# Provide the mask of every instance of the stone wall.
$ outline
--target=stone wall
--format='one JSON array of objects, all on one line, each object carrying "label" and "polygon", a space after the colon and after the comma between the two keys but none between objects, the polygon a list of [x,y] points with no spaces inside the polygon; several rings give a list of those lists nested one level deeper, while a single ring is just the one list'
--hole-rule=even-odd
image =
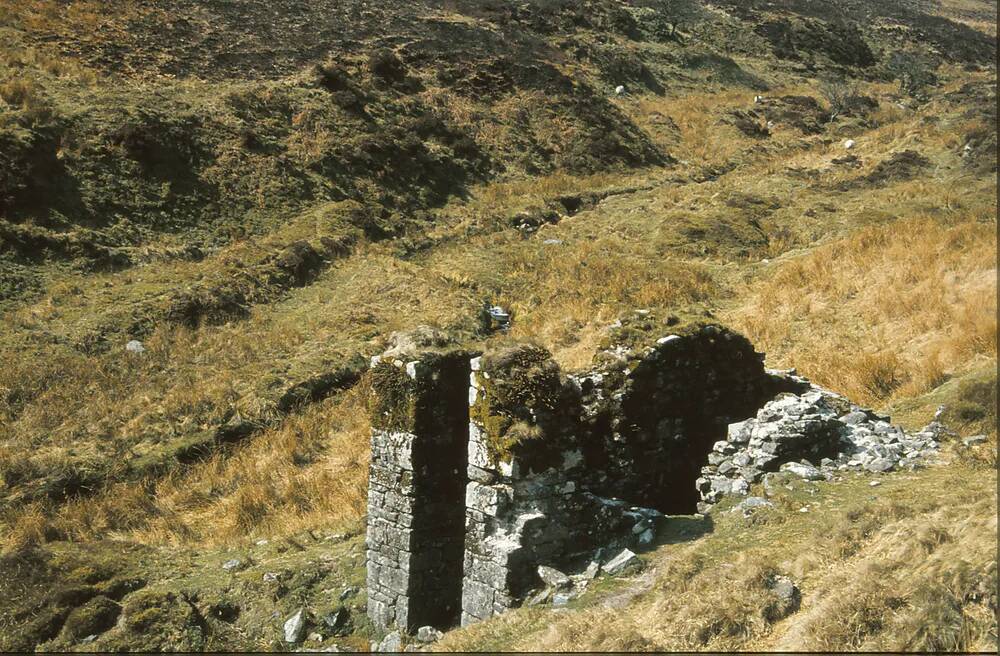
[{"label": "stone wall", "polygon": [[392,356],[373,359],[370,409],[372,428],[368,507],[367,546],[368,614],[377,628],[397,627],[411,632],[424,625],[449,626],[459,621],[463,554],[465,465],[467,442],[467,385],[470,354],[464,350],[396,358]]},{"label": "stone wall", "polygon": [[600,354],[596,369],[575,379],[582,392],[585,420],[587,472],[591,472],[590,488],[602,495],[624,498],[674,514],[693,513],[699,496],[692,482],[699,477],[701,467],[715,442],[726,438],[728,424],[754,416],[758,409],[778,392],[795,390],[796,383],[768,374],[763,367],[764,355],[756,352],[748,339],[723,327],[711,324],[687,328],[682,334],[665,335],[651,344],[609,349]]},{"label": "stone wall", "polygon": [[469,448],[462,625],[486,619],[520,602],[530,591],[543,585],[538,566],[567,570],[587,563],[596,548],[627,541],[636,522],[629,517],[627,506],[597,497],[579,483],[586,478],[584,458],[579,443],[578,394],[557,371],[547,353],[533,347],[514,348],[473,361],[470,391],[471,419],[469,429]]}]

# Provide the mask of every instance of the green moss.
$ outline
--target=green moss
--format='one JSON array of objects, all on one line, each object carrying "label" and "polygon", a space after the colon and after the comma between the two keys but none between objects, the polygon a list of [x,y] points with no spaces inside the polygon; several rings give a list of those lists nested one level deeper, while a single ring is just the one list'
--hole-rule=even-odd
[{"label": "green moss", "polygon": [[121,606],[105,596],[98,596],[70,612],[63,627],[62,637],[67,640],[75,641],[90,635],[102,633],[113,626],[121,611]]},{"label": "green moss", "polygon": [[558,367],[546,349],[532,345],[519,345],[503,349],[483,357],[481,371],[476,374],[480,392],[470,411],[470,417],[484,430],[489,456],[493,464],[509,458],[517,444],[542,437],[542,431],[534,422],[530,411],[541,409],[555,410],[560,399],[563,383]]},{"label": "green moss", "polygon": [[163,590],[143,590],[129,596],[122,611],[122,632],[104,645],[111,650],[116,650],[116,645],[125,646],[131,651],[194,650],[202,648],[204,644],[204,636],[198,622],[198,617],[194,608],[181,594]]},{"label": "green moss", "polygon": [[671,334],[685,336],[696,334],[705,326],[713,323],[712,316],[708,311],[697,308],[688,308],[681,310],[669,311],[653,310],[630,313],[619,320],[620,325],[611,329],[599,345],[600,350],[606,350],[621,346],[632,349],[653,345],[656,339]]},{"label": "green moss", "polygon": [[412,430],[415,419],[416,407],[416,383],[403,370],[389,362],[381,361],[371,369],[371,393],[368,400],[368,408],[372,426],[381,430],[400,431]]}]

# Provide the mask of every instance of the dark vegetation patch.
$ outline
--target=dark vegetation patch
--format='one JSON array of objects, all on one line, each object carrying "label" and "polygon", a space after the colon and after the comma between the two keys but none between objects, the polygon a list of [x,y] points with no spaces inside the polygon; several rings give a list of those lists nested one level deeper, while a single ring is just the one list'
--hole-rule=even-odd
[{"label": "dark vegetation patch", "polygon": [[[834,62],[849,65],[851,61],[859,62],[868,60],[873,51],[855,40],[858,34],[863,30],[865,42],[886,42],[886,51],[898,50],[905,40],[931,45],[951,61],[987,65],[996,59],[996,39],[965,24],[924,11],[924,7],[910,0],[886,0],[878,2],[857,2],[850,0],[740,0],[711,0],[710,3],[747,22],[755,23],[758,29],[770,22],[761,32],[773,45],[776,55],[795,59],[798,53],[816,49],[823,51]],[[897,23],[906,27],[908,33],[902,36],[881,30],[879,25]],[[852,54],[834,39],[839,34],[860,47],[859,54]],[[789,18],[774,20],[773,14],[792,14]],[[809,38],[817,39],[810,46]]]},{"label": "dark vegetation patch", "polygon": [[125,268],[132,264],[132,260],[125,248],[128,243],[110,231],[73,227],[66,231],[53,230],[33,223],[13,223],[0,219],[0,252],[15,256],[16,261],[29,264],[41,264],[47,261],[65,259],[79,262],[84,270],[97,271],[111,271]]},{"label": "dark vegetation patch", "polygon": [[72,610],[66,619],[59,638],[67,642],[71,642],[104,632],[112,627],[120,614],[121,606],[103,595],[99,595]]},{"label": "dark vegetation patch", "polygon": [[744,135],[756,139],[762,139],[770,137],[771,133],[767,119],[763,112],[752,110],[730,110],[720,122],[732,125]]},{"label": "dark vegetation patch", "polygon": [[788,95],[768,101],[765,107],[765,113],[768,119],[776,124],[791,127],[805,134],[819,134],[823,132],[826,124],[829,120],[829,115],[815,98],[807,96]]},{"label": "dark vegetation patch", "polygon": [[41,548],[0,556],[0,568],[5,573],[0,579],[0,651],[30,651],[36,646],[54,639],[59,639],[53,646],[66,646],[86,636],[106,631],[114,625],[120,611],[120,602],[127,595],[146,586],[145,577],[127,560],[147,550],[134,545],[97,543],[70,556],[58,555]]},{"label": "dark vegetation patch", "polygon": [[560,45],[569,52],[578,60],[590,63],[599,71],[602,80],[611,88],[622,85],[634,93],[642,89],[662,96],[666,89],[639,54],[634,50],[617,43],[604,44],[577,37]]},{"label": "dark vegetation patch", "polygon": [[727,56],[712,52],[685,52],[682,56],[681,64],[684,68],[696,71],[712,71],[712,80],[727,85],[741,85],[757,91],[766,91],[769,87],[768,83],[760,77],[745,70],[734,60]]},{"label": "dark vegetation patch", "polygon": [[249,316],[251,306],[276,300],[285,291],[310,284],[334,261],[345,257],[351,253],[356,238],[350,233],[338,237],[324,236],[315,245],[305,240],[297,241],[258,262],[234,262],[229,272],[215,275],[217,282],[202,282],[198,286],[174,293],[164,314],[165,321],[195,328],[203,324],[216,325]]},{"label": "dark vegetation patch", "polygon": [[877,100],[861,93],[857,85],[844,79],[834,78],[828,78],[820,82],[819,91],[828,104],[829,115],[830,121],[840,117],[848,117],[863,118],[867,116],[879,106]]},{"label": "dark vegetation patch", "polygon": [[932,164],[923,154],[913,150],[906,150],[895,153],[887,159],[880,162],[867,175],[840,183],[836,188],[841,191],[862,188],[879,187],[884,186],[892,182],[906,181],[914,178]]},{"label": "dark vegetation patch", "polygon": [[755,28],[756,33],[766,39],[771,45],[775,56],[780,59],[802,61],[808,65],[815,66],[817,57],[824,58],[836,64],[848,67],[866,68],[876,64],[876,57],[856,26],[844,24],[833,24],[811,19],[780,18],[762,23]]},{"label": "dark vegetation patch", "polygon": [[104,645],[110,650],[133,649],[140,644],[143,651],[157,651],[172,650],[197,651],[203,649],[206,641],[205,620],[184,592],[145,590],[130,596],[122,609],[121,632]]},{"label": "dark vegetation patch", "polygon": [[631,13],[623,5],[597,0],[531,0],[519,3],[512,3],[501,0],[489,0],[482,2],[467,0],[448,0],[444,5],[467,15],[488,21],[504,29],[518,28],[543,35],[565,34],[583,30],[615,34],[636,39],[640,33],[637,22]]}]

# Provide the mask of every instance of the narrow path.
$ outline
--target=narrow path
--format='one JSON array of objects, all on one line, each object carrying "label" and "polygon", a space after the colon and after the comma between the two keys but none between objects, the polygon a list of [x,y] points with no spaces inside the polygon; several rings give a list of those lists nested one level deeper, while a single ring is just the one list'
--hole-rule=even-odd
[{"label": "narrow path", "polygon": [[650,566],[631,581],[629,586],[625,589],[609,596],[602,600],[599,605],[601,608],[618,609],[625,607],[637,597],[651,589],[656,580],[657,567]]}]

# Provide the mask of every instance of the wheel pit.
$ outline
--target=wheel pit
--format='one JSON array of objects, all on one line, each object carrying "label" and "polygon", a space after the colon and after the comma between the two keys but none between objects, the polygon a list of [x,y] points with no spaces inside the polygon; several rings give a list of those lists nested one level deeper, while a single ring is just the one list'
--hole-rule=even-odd
[{"label": "wheel pit", "polygon": [[546,350],[529,344],[510,346],[483,355],[448,349],[375,358],[372,370],[372,455],[368,537],[369,616],[380,630],[395,627],[411,633],[427,623],[441,629],[478,622],[517,605],[541,585],[539,565],[571,570],[602,554],[651,546],[645,526],[665,515],[693,514],[699,497],[695,482],[715,442],[725,439],[728,424],[749,418],[786,385],[765,372],[762,358],[745,338],[718,325],[701,325],[646,345],[606,349],[589,372],[570,376],[561,372]]}]

